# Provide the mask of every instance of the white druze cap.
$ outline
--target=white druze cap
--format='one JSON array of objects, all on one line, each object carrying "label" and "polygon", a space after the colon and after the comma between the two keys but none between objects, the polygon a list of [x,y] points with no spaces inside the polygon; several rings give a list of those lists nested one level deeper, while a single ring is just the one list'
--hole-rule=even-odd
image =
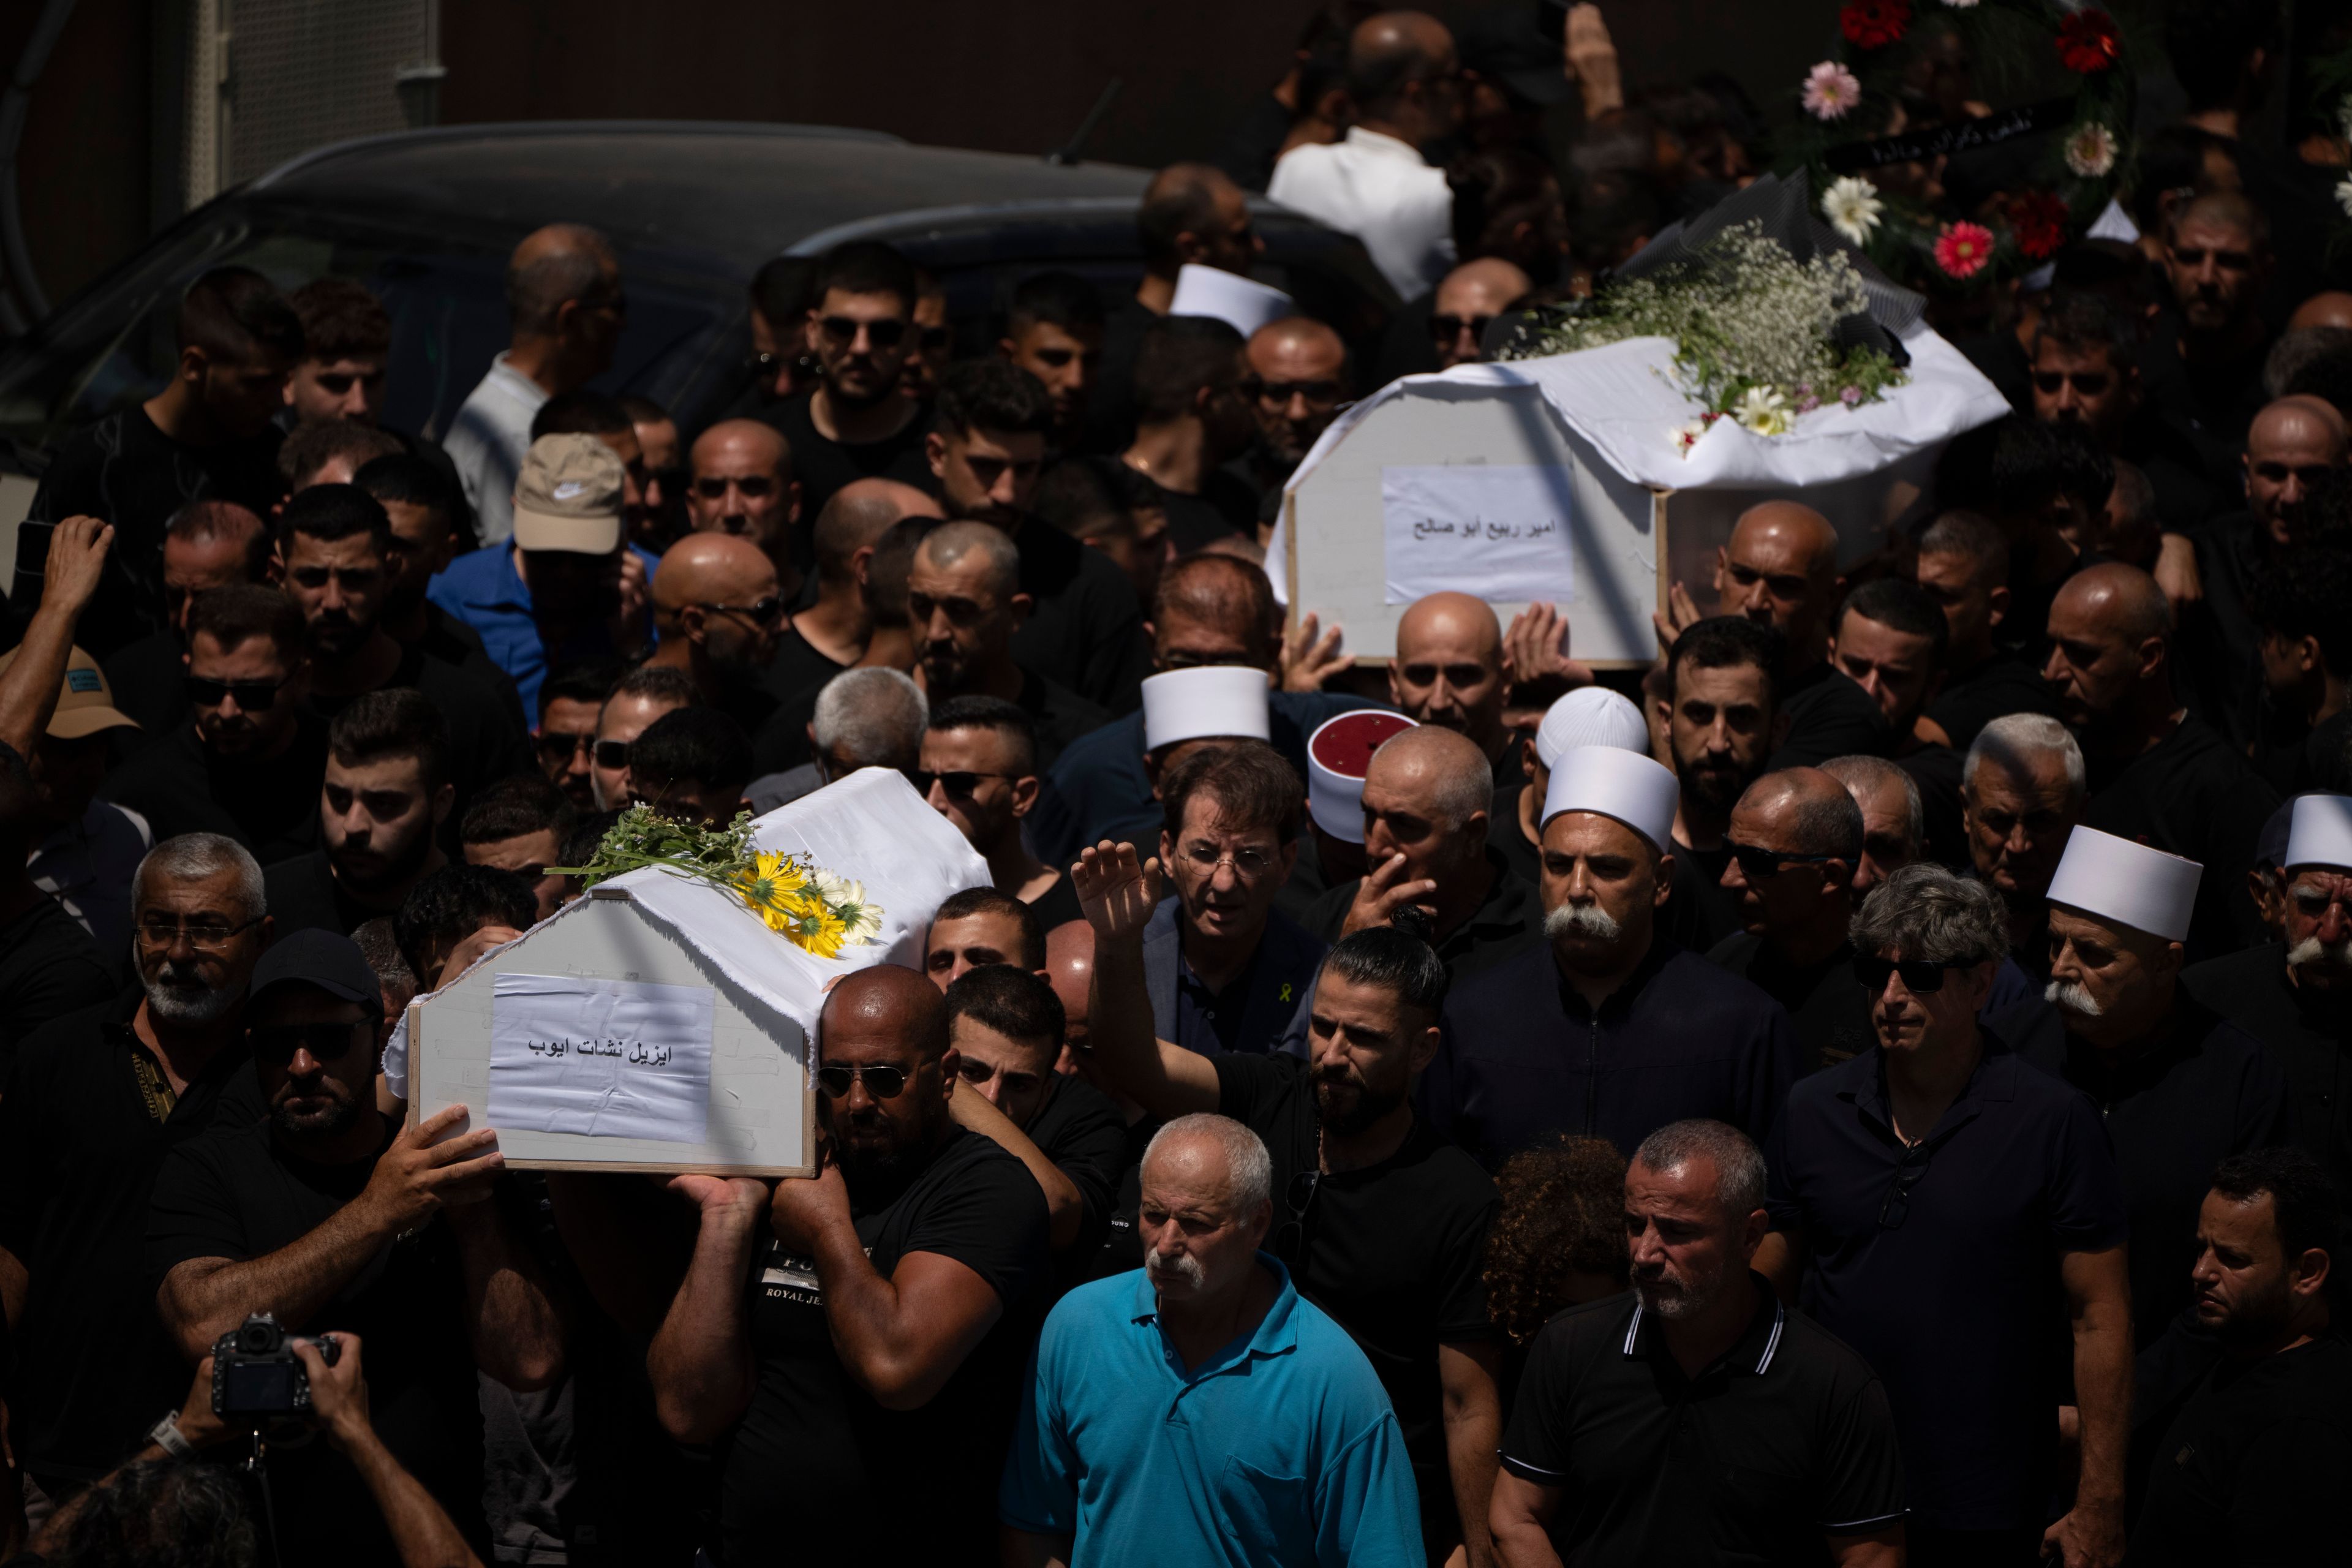
[{"label": "white druze cap", "polygon": [[1147,752],[1185,741],[1207,737],[1269,739],[1269,683],[1265,670],[1246,666],[1210,666],[1174,670],[1145,679],[1141,687]]},{"label": "white druze cap", "polygon": [[1551,767],[1549,789],[1542,814],[1543,825],[1565,811],[1588,811],[1613,817],[1639,833],[1662,853],[1671,853],[1671,830],[1678,805],[1679,787],[1675,773],[1645,754],[1608,745],[1588,745],[1568,749]]},{"label": "white druze cap", "polygon": [[1309,811],[1317,826],[1334,837],[1360,845],[1364,839],[1360,798],[1371,755],[1392,735],[1418,725],[1405,715],[1381,709],[1362,709],[1339,714],[1319,726],[1309,739],[1307,754]]},{"label": "white druze cap", "polygon": [[2295,798],[2283,868],[2303,865],[2316,865],[2352,869],[2352,796],[2335,795],[2307,795]]},{"label": "white druze cap", "polygon": [[1559,756],[1569,749],[1597,744],[1646,754],[1650,749],[1650,733],[1640,709],[1623,695],[1603,687],[1593,686],[1578,689],[1559,699],[1547,710],[1533,742],[1538,760],[1547,769],[1557,766]]},{"label": "white druze cap", "polygon": [[2079,826],[2074,828],[2047,894],[2050,901],[2172,942],[2185,941],[2203,867],[2200,863],[2116,836]]}]

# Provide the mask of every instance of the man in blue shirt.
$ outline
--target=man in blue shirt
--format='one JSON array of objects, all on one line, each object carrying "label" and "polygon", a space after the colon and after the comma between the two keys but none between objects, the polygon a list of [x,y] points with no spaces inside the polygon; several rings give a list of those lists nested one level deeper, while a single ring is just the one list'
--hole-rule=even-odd
[{"label": "man in blue shirt", "polygon": [[656,558],[625,542],[626,471],[618,457],[594,435],[544,436],[531,445],[514,490],[514,538],[461,556],[434,579],[427,592],[432,602],[478,632],[489,657],[515,680],[525,712],[536,711],[538,687],[550,672],[590,658],[639,652],[652,642],[649,590]]},{"label": "man in blue shirt", "polygon": [[1052,1312],[1038,1349],[998,1497],[1008,1564],[1192,1568],[1419,1568],[1424,1561],[1413,1484],[1400,1430],[1373,1370],[1343,1330],[1297,1295],[1283,1265],[1258,1249],[1272,1225],[1271,1160],[1256,1136],[1235,1121],[1203,1112],[1176,1119],[1155,1136],[1144,1157],[1139,1226],[1145,1243],[1145,1268],[1080,1287]]}]

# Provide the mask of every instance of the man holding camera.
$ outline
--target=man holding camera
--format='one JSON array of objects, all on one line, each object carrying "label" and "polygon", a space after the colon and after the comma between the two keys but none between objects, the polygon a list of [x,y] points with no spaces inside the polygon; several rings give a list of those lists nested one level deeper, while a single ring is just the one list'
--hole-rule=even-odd
[{"label": "man holding camera", "polygon": [[[481,1431],[475,1368],[519,1391],[548,1386],[562,1372],[562,1333],[535,1261],[490,1199],[503,1163],[489,1129],[464,1131],[461,1107],[399,1130],[377,1110],[373,1084],[381,997],[375,974],[349,938],[311,929],[279,941],[257,965],[247,1018],[257,1081],[268,1118],[175,1148],[159,1171],[149,1222],[148,1262],[164,1329],[192,1363],[254,1313],[269,1313],[294,1333],[357,1332],[377,1345],[372,1407],[384,1446],[481,1544]],[[353,1540],[349,1522],[367,1510],[365,1477],[352,1459],[310,1447],[272,1449],[274,1519],[283,1562],[399,1563],[390,1539]]]}]

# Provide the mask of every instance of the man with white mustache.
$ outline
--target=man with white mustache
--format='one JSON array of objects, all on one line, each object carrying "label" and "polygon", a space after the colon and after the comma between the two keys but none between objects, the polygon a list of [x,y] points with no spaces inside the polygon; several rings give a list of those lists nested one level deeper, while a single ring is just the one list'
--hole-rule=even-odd
[{"label": "man with white mustache", "polygon": [[2283,940],[2192,966],[2182,976],[2181,990],[2261,1040],[2289,1083],[2287,1142],[2323,1162],[2340,1191],[2352,1192],[2352,795],[2306,795],[2293,801],[2288,839],[2278,877]]},{"label": "man with white mustache", "polygon": [[2286,1081],[2254,1037],[2179,993],[2178,979],[2202,867],[2166,852],[2080,826],[2074,828],[2050,889],[2050,977],[2043,997],[2015,1004],[1992,1023],[2021,1058],[2080,1089],[2101,1110],[2130,1212],[2128,1258],[2136,1344],[2151,1346],[2190,1303],[2189,1268],[2195,1258],[2198,1213],[2214,1169],[2223,1159],[2284,1141]]},{"label": "man with white mustache", "polygon": [[1758,987],[1675,942],[1662,924],[1681,849],[1670,836],[1681,791],[1674,773],[1648,757],[1605,745],[1568,750],[1551,771],[1541,825],[1546,939],[1461,982],[1444,1007],[1444,1044],[1423,1079],[1422,1099],[1432,1126],[1490,1169],[1551,1132],[1599,1134],[1629,1150],[1664,1124],[1696,1117],[1727,1121],[1761,1142],[1800,1069],[1800,1043],[1786,1011]]}]

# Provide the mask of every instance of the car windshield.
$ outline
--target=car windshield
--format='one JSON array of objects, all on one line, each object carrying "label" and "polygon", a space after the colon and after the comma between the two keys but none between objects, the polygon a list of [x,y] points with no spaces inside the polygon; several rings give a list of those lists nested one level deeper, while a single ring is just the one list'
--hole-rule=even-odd
[{"label": "car windshield", "polygon": [[[380,297],[394,323],[385,424],[437,437],[509,337],[502,279],[508,246],[275,205],[265,208],[233,199],[208,207],[14,344],[0,361],[0,433],[25,456],[49,450],[68,431],[151,396],[163,385],[176,360],[173,319],[177,300],[195,276],[215,266],[253,267],[286,290],[331,274],[362,281]],[[675,408],[706,401],[740,359],[740,289],[623,252],[629,317],[613,367],[597,384],[614,392],[640,392]]]}]

